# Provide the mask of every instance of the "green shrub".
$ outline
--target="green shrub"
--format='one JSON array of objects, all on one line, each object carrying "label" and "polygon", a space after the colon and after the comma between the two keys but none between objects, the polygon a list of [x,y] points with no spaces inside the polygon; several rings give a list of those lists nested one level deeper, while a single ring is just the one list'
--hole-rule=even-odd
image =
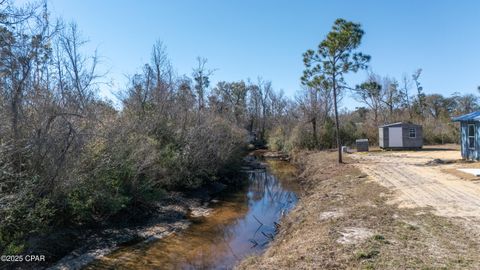
[{"label": "green shrub", "polygon": [[354,141],[359,138],[359,134],[358,134],[356,125],[352,121],[348,121],[344,123],[341,123],[340,128],[340,136],[342,144],[343,145],[352,145],[356,142]]},{"label": "green shrub", "polygon": [[56,209],[50,198],[42,198],[35,194],[31,186],[26,186],[27,189],[24,195],[16,200],[16,202],[3,209],[0,213],[2,217],[0,221],[0,251],[3,250],[3,253],[10,254],[17,254],[23,251],[26,246],[25,241],[26,237],[33,234],[46,234],[50,229],[56,214]]},{"label": "green shrub", "polygon": [[25,243],[21,242],[16,242],[20,240],[16,240],[9,243],[8,244],[2,254],[10,255],[21,254],[25,249]]},{"label": "green shrub", "polygon": [[94,168],[89,175],[77,184],[68,195],[68,205],[72,216],[74,220],[80,223],[103,220],[117,213],[128,205],[131,199],[125,191],[125,184],[133,177],[132,169],[126,165],[122,165],[116,166],[107,162],[98,164],[98,168]]},{"label": "green shrub", "polygon": [[268,148],[273,151],[282,151],[286,150],[286,136],[284,131],[282,127],[277,127],[269,134],[268,139]]},{"label": "green shrub", "polygon": [[320,129],[319,144],[320,149],[330,149],[334,147],[336,142],[335,132],[335,125],[332,119],[328,118],[327,119],[323,127],[323,128]]},{"label": "green shrub", "polygon": [[372,259],[378,256],[381,253],[377,250],[374,249],[367,252],[364,252],[362,251],[358,253],[357,254],[356,256],[358,260],[365,260]]},{"label": "green shrub", "polygon": [[314,138],[312,131],[303,125],[297,125],[291,131],[284,147],[286,151],[290,152],[295,149],[314,149],[318,147],[318,141],[316,144]]}]

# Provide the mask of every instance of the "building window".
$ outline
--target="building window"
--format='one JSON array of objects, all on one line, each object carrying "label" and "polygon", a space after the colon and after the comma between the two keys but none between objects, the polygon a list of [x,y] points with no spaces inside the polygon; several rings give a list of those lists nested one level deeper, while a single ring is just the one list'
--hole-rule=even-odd
[{"label": "building window", "polygon": [[473,124],[469,124],[468,127],[468,148],[473,149],[475,148],[475,125]]},{"label": "building window", "polygon": [[416,138],[416,132],[415,128],[410,128],[409,131],[409,138]]}]

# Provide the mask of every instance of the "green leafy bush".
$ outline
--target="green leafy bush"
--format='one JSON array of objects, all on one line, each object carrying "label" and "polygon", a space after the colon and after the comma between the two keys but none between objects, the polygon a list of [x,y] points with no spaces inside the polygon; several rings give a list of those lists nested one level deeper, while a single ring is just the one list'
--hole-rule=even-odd
[{"label": "green leafy bush", "polygon": [[35,234],[43,234],[49,231],[56,215],[56,209],[50,198],[40,198],[29,189],[23,196],[16,199],[16,201],[3,208],[0,212],[2,218],[0,221],[0,253],[7,254],[17,254],[23,251],[26,246],[25,240],[28,235]]},{"label": "green leafy bush", "polygon": [[71,212],[69,213],[73,216],[74,220],[80,223],[104,220],[109,217],[117,213],[121,210],[127,207],[131,197],[125,195],[121,186],[113,174],[112,177],[102,178],[91,180],[87,180],[73,190],[68,196],[68,204]]}]

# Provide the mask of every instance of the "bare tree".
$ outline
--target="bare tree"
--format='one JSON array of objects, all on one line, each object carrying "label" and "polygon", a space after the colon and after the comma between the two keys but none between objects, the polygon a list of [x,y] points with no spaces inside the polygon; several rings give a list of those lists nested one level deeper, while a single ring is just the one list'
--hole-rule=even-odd
[{"label": "bare tree", "polygon": [[259,94],[262,113],[262,121],[260,135],[261,140],[265,140],[267,120],[270,114],[270,102],[269,98],[273,89],[272,90],[272,85],[270,81],[264,81],[263,79],[259,78],[258,77]]},{"label": "bare tree", "polygon": [[210,70],[206,68],[207,59],[203,58],[197,57],[197,62],[198,66],[194,69],[192,75],[195,82],[195,88],[197,95],[198,103],[198,107],[199,111],[203,110],[205,106],[205,98],[208,94],[206,92],[210,84],[210,76],[212,76],[215,70]]},{"label": "bare tree", "polygon": [[68,79],[70,89],[74,90],[80,102],[80,109],[82,110],[86,109],[86,104],[92,99],[96,89],[97,81],[101,76],[97,72],[98,56],[96,50],[91,57],[86,57],[81,53],[80,48],[88,42],[82,38],[77,26],[75,23],[69,23],[60,37],[60,42],[62,49],[65,53],[65,57],[64,62],[66,75]]},{"label": "bare tree", "polygon": [[401,103],[401,93],[398,89],[398,82],[394,79],[388,77],[384,77],[382,82],[383,88],[382,86],[383,92],[383,97],[382,101],[388,111],[388,117],[385,118],[389,121],[394,121],[393,116],[394,118],[394,111],[398,108]]},{"label": "bare tree", "polygon": [[402,106],[406,109],[410,118],[413,116],[411,101],[410,93],[411,85],[411,81],[408,76],[407,74],[403,74],[401,80],[402,84],[400,89],[402,102]]},{"label": "bare tree", "polygon": [[322,103],[321,105],[322,100],[319,96],[321,92],[314,88],[308,87],[304,87],[296,99],[298,104],[300,108],[303,112],[306,117],[306,120],[311,123],[314,143],[315,146],[318,146],[318,132],[317,128],[319,123],[321,112]]},{"label": "bare tree", "polygon": [[424,112],[425,104],[425,95],[423,91],[423,87],[422,87],[420,82],[420,78],[422,71],[422,69],[417,69],[412,75],[412,80],[414,81],[417,92],[416,100],[415,101],[416,113],[421,116],[423,116]]}]

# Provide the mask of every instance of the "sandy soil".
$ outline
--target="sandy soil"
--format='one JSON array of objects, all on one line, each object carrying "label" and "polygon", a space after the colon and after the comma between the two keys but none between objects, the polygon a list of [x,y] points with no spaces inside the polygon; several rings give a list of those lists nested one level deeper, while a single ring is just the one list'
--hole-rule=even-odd
[{"label": "sandy soil", "polygon": [[300,153],[296,161],[302,172],[298,179],[302,187],[299,203],[281,222],[280,232],[263,255],[250,257],[244,260],[237,268],[254,270],[263,269],[480,269],[480,230],[476,229],[473,221],[478,215],[476,207],[479,203],[480,193],[477,182],[447,172],[457,167],[469,167],[478,164],[431,162],[435,158],[453,162],[460,158],[458,150],[429,150],[418,152],[372,152],[365,154],[358,153],[345,156],[346,164],[336,164],[336,152]]},{"label": "sandy soil", "polygon": [[[451,217],[459,217],[469,220],[480,220],[480,183],[475,177],[457,171],[456,168],[471,168],[478,167],[478,164],[461,162],[460,151],[456,149],[441,149],[429,147],[421,151],[373,152],[352,154],[351,156],[357,161],[356,165],[372,179],[394,191],[395,195],[392,201],[402,207],[432,207],[436,215]],[[449,164],[441,164],[444,162],[453,162]]]}]

